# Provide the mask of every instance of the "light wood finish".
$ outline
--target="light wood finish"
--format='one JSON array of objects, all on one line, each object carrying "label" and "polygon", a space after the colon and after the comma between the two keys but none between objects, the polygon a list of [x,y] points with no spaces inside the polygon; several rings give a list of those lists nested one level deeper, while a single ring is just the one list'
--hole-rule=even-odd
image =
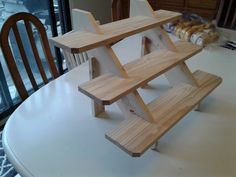
[{"label": "light wood finish", "polygon": [[[85,11],[77,9],[73,9],[72,12],[72,14],[73,30],[77,31],[82,30],[86,30],[93,33],[94,34],[102,34],[102,32],[97,23],[95,19],[90,12]],[[104,70],[101,66],[101,63],[95,58],[93,54],[89,54],[92,52],[88,52],[88,53],[90,56],[89,66],[89,70],[90,80],[91,80],[99,76],[100,75],[104,72]],[[102,105],[97,103],[93,100],[91,100],[92,115],[97,116],[100,114],[105,111],[105,107]],[[72,54],[75,59],[76,55],[80,55],[82,53],[74,54],[76,53],[72,53]],[[69,51],[64,50],[65,53]]]},{"label": "light wood finish", "polygon": [[[144,56],[148,54],[149,52],[150,54],[150,50],[151,40],[150,42],[149,38],[145,37],[142,37],[142,41],[141,52],[141,56]],[[141,88],[145,88],[148,87],[148,83],[142,86],[141,87]]]},{"label": "light wood finish", "polygon": [[[70,40],[62,42],[62,46],[66,44],[69,52],[77,52],[89,49],[88,55],[96,58],[97,66],[90,65],[90,69],[98,69],[99,73],[96,78],[79,86],[79,90],[93,99],[100,104],[109,104],[116,102],[126,119],[123,123],[106,134],[107,138],[127,152],[132,156],[139,156],[147,150],[157,140],[186,114],[190,111],[207,95],[216,87],[221,83],[221,79],[216,76],[199,71],[194,74],[191,73],[184,61],[195,54],[201,51],[201,47],[185,42],[178,42],[174,44],[163,29],[159,26],[163,24],[163,18],[170,20],[176,18],[178,15],[163,11],[159,13],[154,12],[146,0],[131,0],[131,12],[132,18],[100,26],[96,26],[95,19],[91,17],[91,14],[83,11],[75,11],[78,18],[82,18],[82,23],[76,22],[82,25],[81,29],[86,29],[87,32],[76,32],[72,34],[87,34],[88,42],[85,46],[82,39],[83,46],[79,44],[75,35],[74,39],[66,37],[60,37],[60,40]],[[136,60],[122,66],[118,58],[108,44],[117,40],[141,32],[141,36],[150,40],[150,48],[145,50],[146,55]],[[173,82],[173,88],[149,104],[145,104],[137,89],[143,86],[160,75],[169,71],[170,69],[169,77],[169,81]],[[146,54],[149,49],[152,53]],[[164,18],[162,13],[167,14]],[[93,40],[90,36],[94,36]]]},{"label": "light wood finish", "polygon": [[14,56],[11,49],[8,38],[11,28],[15,37],[24,66],[28,75],[34,91],[38,90],[38,84],[37,84],[30,66],[29,64],[29,60],[33,60],[33,58],[27,58],[26,51],[32,49],[25,49],[22,42],[22,38],[17,26],[17,23],[21,21],[25,25],[29,41],[31,45],[35,60],[44,84],[47,84],[48,82],[41,60],[39,56],[34,38],[33,39],[32,25],[37,29],[46,60],[47,61],[50,72],[53,79],[57,78],[59,75],[52,56],[50,49],[46,32],[42,23],[33,15],[28,13],[22,12],[23,13],[18,13],[11,16],[7,20],[2,27],[0,41],[3,54],[10,72],[15,85],[20,96],[23,101],[28,97],[28,93],[25,86],[23,82],[19,71],[15,62]]},{"label": "light wood finish", "polygon": [[200,101],[204,98],[222,82],[221,78],[211,74],[201,71],[198,70],[193,74],[199,84],[199,87],[193,87],[189,85],[185,84],[180,84],[175,87],[171,89],[161,96],[161,98],[155,100],[148,104],[148,107],[154,116],[155,118],[155,122],[159,124],[165,123],[167,119],[168,120],[170,124],[166,126],[172,125],[169,127],[171,127],[179,120],[183,117],[196,106],[197,106]]},{"label": "light wood finish", "polygon": [[176,45],[179,50],[180,48],[182,52],[172,52],[166,49],[161,49],[153,52],[147,55],[146,55],[140,59],[134,61],[130,63],[124,65],[124,67],[130,77],[134,77],[145,78],[145,81],[142,82],[147,82],[164,73],[178,64],[181,63],[192,56],[201,51],[201,47],[189,43],[183,42],[177,42]]},{"label": "light wood finish", "polygon": [[[112,0],[111,11],[111,15],[112,21],[123,20],[121,19],[129,18],[130,1],[131,0]],[[148,0],[148,1],[154,10],[156,10],[156,0]]]},{"label": "light wood finish", "polygon": [[101,76],[100,76],[86,83],[79,86],[80,91],[96,101],[97,103],[105,105],[109,105],[116,101],[122,97],[135,90],[138,88],[139,79],[132,78],[126,79],[119,77],[116,76],[112,74],[106,74]]},{"label": "light wood finish", "polygon": [[[172,86],[178,84],[179,82],[183,82],[194,86],[198,86],[198,84],[191,72],[185,63],[186,62],[183,62],[179,64],[179,65],[172,69],[166,72],[165,75]],[[162,28],[158,28],[161,34],[163,43],[167,49],[168,49],[175,52],[187,51],[185,50],[188,48],[187,43],[182,43],[186,45],[187,46],[180,45],[182,46],[176,45],[175,45],[169,37],[166,31],[165,32]]]},{"label": "light wood finish", "polygon": [[88,61],[89,59],[89,58],[86,52],[84,52],[76,54],[71,53],[65,50],[62,50],[63,53],[65,58],[68,70],[71,70],[79,65]]},{"label": "light wood finish", "polygon": [[[185,63],[186,62],[183,62],[179,64],[179,65],[172,69],[166,72],[165,75],[169,82],[172,86],[178,84],[179,82],[183,82],[194,86],[197,86],[197,83],[195,79],[192,75],[191,71],[190,71]],[[182,48],[178,48],[178,46],[174,45],[174,44],[171,40],[168,35],[163,29],[159,28],[158,29],[161,34],[163,43],[167,49],[171,50],[172,51],[185,51],[188,46],[186,46],[186,49],[183,45]],[[153,48],[155,48],[154,46]]]},{"label": "light wood finish", "polygon": [[[83,11],[78,9],[73,9],[72,12],[73,24],[73,28],[76,30],[86,30],[95,34],[103,34],[103,33],[98,25],[98,24],[93,16],[90,12]],[[89,67],[90,79],[91,80],[97,77],[103,73],[104,73],[104,69],[102,68],[101,67],[101,63],[92,55],[90,55]],[[92,112],[92,113],[94,116],[98,116],[100,114],[105,111],[105,107],[102,105],[97,103],[93,100],[91,100]]]},{"label": "light wood finish", "polygon": [[134,157],[138,157],[142,154],[154,143],[157,138],[157,135],[159,131],[158,126],[149,122],[144,120],[136,115],[132,115],[127,119],[125,120],[119,125],[105,134],[105,137],[130,155]]},{"label": "light wood finish", "polygon": [[130,77],[126,79],[123,79],[114,75],[110,74],[102,75],[97,78],[83,84],[79,86],[79,90],[100,104],[108,105],[113,103],[122,97],[135,90],[140,87],[144,86],[151,80],[164,73],[171,68],[189,58],[200,51],[202,48],[196,45],[184,42],[179,42],[176,44],[178,49],[184,50],[184,52],[172,52],[165,49],[159,50],[146,55],[141,58],[134,61],[123,66]]},{"label": "light wood finish", "polygon": [[122,123],[106,134],[106,138],[108,139],[132,156],[137,157],[141,156],[145,151],[180,120],[200,102],[204,98],[222,82],[222,79],[218,77],[211,74],[200,71],[195,71],[194,76],[199,83],[200,87],[194,87],[190,85],[181,83],[168,91],[163,95],[159,98],[148,104],[148,107],[151,111],[155,118],[155,123],[150,123],[136,116],[130,117],[122,122]]},{"label": "light wood finish", "polygon": [[[154,51],[164,47],[168,49],[168,50],[175,51],[177,50],[175,46],[165,31],[160,28],[162,27],[159,27],[152,29],[142,33],[142,36],[149,38],[152,42],[150,46],[150,51]],[[184,82],[191,85],[196,86],[196,82],[191,73],[184,63],[180,63],[179,65],[166,72],[165,75],[171,85],[173,86],[179,83],[180,82]],[[131,3],[130,16],[134,17],[139,15],[146,16],[154,18],[159,15],[159,13],[155,13],[147,1],[133,0],[131,0]]]},{"label": "light wood finish", "polygon": [[[99,63],[98,62],[96,58],[93,57],[89,59],[89,72],[90,80],[92,80],[100,75]],[[97,103],[93,100],[91,100],[92,110],[92,114],[96,117],[98,116],[105,111],[105,107],[102,105]]]},{"label": "light wood finish", "polygon": [[94,33],[85,31],[76,31],[72,33],[57,37],[51,39],[54,44],[55,45],[72,53],[78,53],[104,45],[110,44],[120,40],[124,38],[144,31],[163,24],[169,21],[175,20],[180,17],[180,13],[171,12],[169,11],[165,11],[161,10],[159,15],[155,18],[140,16],[122,20],[99,26],[101,30],[104,35],[98,35]]},{"label": "light wood finish", "polygon": [[[114,74],[117,76],[124,78],[128,78],[128,76],[126,72],[122,66],[119,60],[110,46],[102,46],[88,51],[88,55],[96,58],[97,62],[97,68],[99,68],[99,75],[105,74],[109,72]],[[150,112],[147,108],[137,91],[134,91],[125,96],[119,101],[118,105],[124,114],[125,115],[129,115],[131,111],[145,119],[149,121],[154,121]],[[81,23],[77,22],[72,23],[77,24],[77,28],[80,29],[85,29],[89,32],[97,33],[98,34],[102,35],[102,33],[99,26],[96,22],[96,20],[92,17],[91,13],[80,10],[78,10],[74,9],[72,14],[76,18],[72,18],[78,20],[80,19]],[[94,106],[95,103],[91,105],[93,106],[92,111],[95,110],[95,115],[99,114],[100,110],[100,109],[96,110],[96,108],[100,107],[100,105]],[[90,73],[93,69],[97,69],[95,68],[90,68]]]}]

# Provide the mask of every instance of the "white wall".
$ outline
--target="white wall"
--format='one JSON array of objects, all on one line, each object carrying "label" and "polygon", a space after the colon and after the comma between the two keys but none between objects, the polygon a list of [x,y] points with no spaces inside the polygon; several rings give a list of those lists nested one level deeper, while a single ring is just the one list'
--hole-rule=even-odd
[{"label": "white wall", "polygon": [[84,10],[89,11],[93,14],[97,21],[98,20],[99,20],[101,24],[107,23],[111,21],[111,0],[69,0],[70,4],[70,9],[75,8],[81,9]]}]

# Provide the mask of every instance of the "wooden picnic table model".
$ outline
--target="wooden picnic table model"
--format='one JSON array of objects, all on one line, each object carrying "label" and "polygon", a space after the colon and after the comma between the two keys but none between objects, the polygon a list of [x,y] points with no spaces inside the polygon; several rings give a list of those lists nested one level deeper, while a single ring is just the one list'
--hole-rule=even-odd
[{"label": "wooden picnic table model", "polygon": [[[86,51],[90,57],[90,76],[91,80],[79,86],[79,90],[93,100],[92,106],[94,115],[97,115],[105,110],[103,105],[109,105],[113,103],[117,103],[125,118],[121,124],[105,134],[105,137],[130,155],[135,157],[139,157],[163,135],[182,118],[196,106],[200,104],[201,100],[214,90],[223,80],[219,77],[199,70],[192,73],[184,61],[201,51],[201,47],[187,42],[179,42],[173,43],[161,26],[166,23],[177,19],[182,15],[178,13],[164,10],[153,11],[146,0],[131,0],[130,18],[103,25],[98,25],[91,13],[73,8],[72,14],[75,31],[52,39],[54,45],[61,48],[66,52],[74,54]],[[143,36],[143,55],[141,58],[126,64],[122,65],[112,49],[111,44],[130,36],[138,33]],[[166,76],[172,88],[156,99],[149,103],[145,104],[137,89],[144,87],[150,81],[163,74]]]}]

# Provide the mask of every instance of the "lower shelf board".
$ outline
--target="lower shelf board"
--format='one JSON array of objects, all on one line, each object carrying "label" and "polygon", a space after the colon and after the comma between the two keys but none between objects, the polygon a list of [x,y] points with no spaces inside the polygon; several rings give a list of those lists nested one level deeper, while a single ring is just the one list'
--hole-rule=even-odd
[{"label": "lower shelf board", "polygon": [[172,120],[174,122],[178,121],[180,119],[184,116],[190,111],[204,98],[218,86],[222,81],[223,80],[219,77],[199,70],[195,72],[194,71],[193,75],[196,79],[199,85],[199,87],[198,88],[190,86],[191,85],[185,84],[180,84],[171,89],[162,95],[161,98],[155,100],[148,104],[148,108],[152,113],[155,119],[155,122],[159,124],[160,123],[166,122],[166,118],[168,117],[168,120]]},{"label": "lower shelf board", "polygon": [[106,138],[108,139],[132,156],[137,157],[141,156],[149,147],[180,120],[189,112],[204,98],[218,86],[222,81],[220,77],[201,71],[197,71],[193,74],[199,84],[198,88],[182,83],[176,86],[168,91],[163,95],[159,98],[153,101],[147,105],[150,110],[155,118],[155,123],[150,123],[135,115],[126,119],[122,123],[112,130],[106,134]]},{"label": "lower shelf board", "polygon": [[106,138],[118,146],[133,157],[138,157],[150,147],[156,139],[156,135],[159,133],[158,126],[155,124],[149,123],[149,122],[135,115],[132,115],[132,116],[125,120],[121,122],[121,124],[117,126],[117,127],[105,134]]}]

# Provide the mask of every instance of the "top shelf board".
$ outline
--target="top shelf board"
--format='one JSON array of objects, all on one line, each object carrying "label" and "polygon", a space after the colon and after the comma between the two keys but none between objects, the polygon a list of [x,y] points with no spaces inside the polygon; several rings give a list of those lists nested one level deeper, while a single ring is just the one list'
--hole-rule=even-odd
[{"label": "top shelf board", "polygon": [[102,45],[107,45],[113,43],[122,39],[129,36],[145,31],[150,29],[164,24],[171,21],[178,19],[181,15],[180,13],[163,10],[155,11],[156,16],[155,18],[142,16],[137,16],[122,20],[103,25],[100,25],[101,31],[105,34],[99,35],[101,34],[96,34],[84,31],[77,31],[73,32],[60,36],[52,38],[51,40],[54,45],[67,51],[71,53],[78,53],[82,52],[98,47]]}]

